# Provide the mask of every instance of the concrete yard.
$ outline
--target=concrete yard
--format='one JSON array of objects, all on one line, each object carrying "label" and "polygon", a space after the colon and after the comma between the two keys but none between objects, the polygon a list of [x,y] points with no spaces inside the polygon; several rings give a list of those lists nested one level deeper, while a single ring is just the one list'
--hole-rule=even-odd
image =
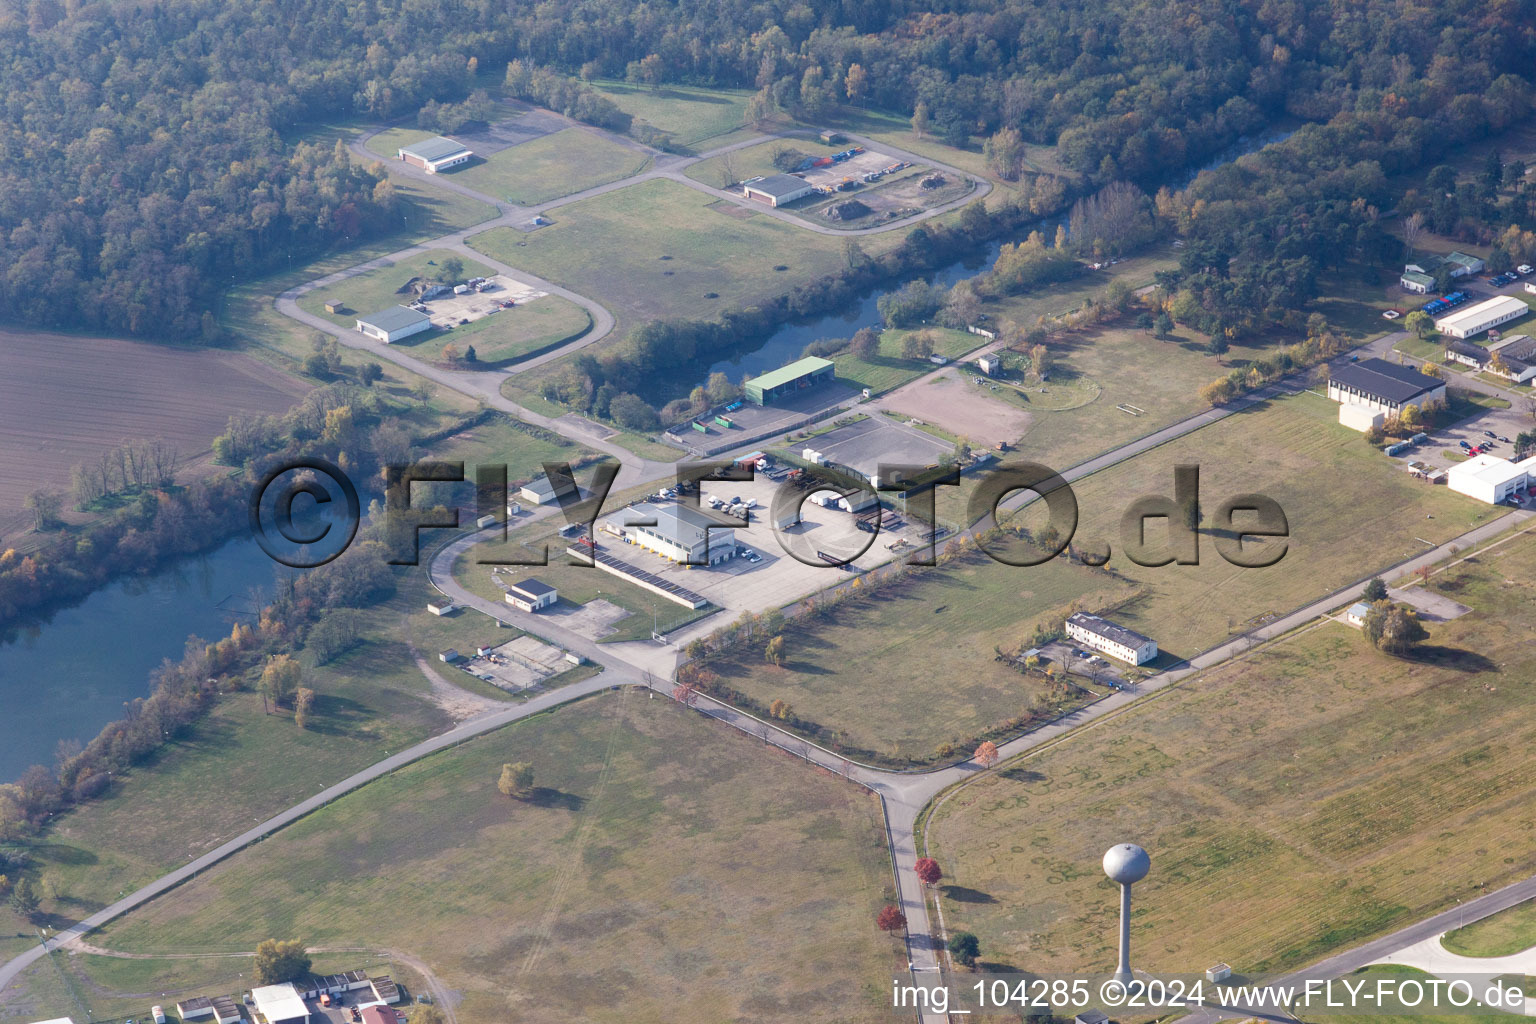
[{"label": "concrete yard", "polygon": [[922,430],[918,427],[875,412],[866,419],[839,427],[829,432],[789,446],[798,455],[801,449],[808,447],[821,452],[827,459],[852,468],[868,476],[876,475],[880,465],[913,465],[926,467],[953,453],[954,446],[943,439]]},{"label": "concrete yard", "polygon": [[951,434],[968,439],[973,445],[991,447],[1000,441],[1015,442],[1024,436],[1033,418],[1031,413],[1013,402],[997,397],[971,381],[977,375],[973,367],[956,367],[914,387],[904,389],[881,403],[882,407],[930,422]]},{"label": "concrete yard", "polygon": [[616,623],[630,615],[630,611],[604,599],[599,598],[580,605],[562,600],[540,612],[541,616],[550,619],[560,625],[592,640],[597,640],[616,632]]},{"label": "concrete yard", "polygon": [[[773,527],[769,510],[778,484],[764,477],[750,482],[705,482],[703,492],[757,500],[750,525],[732,531],[739,545],[760,555],[758,563],[741,555],[712,567],[678,565],[639,547],[600,533],[598,543],[618,558],[697,593],[730,612],[749,611],[759,613],[786,605],[852,576],[850,570],[819,563],[806,564],[788,552],[814,563],[820,550],[841,558],[853,557],[854,570],[866,570],[889,560],[894,555],[889,545],[896,542],[900,551],[909,552],[921,544],[928,527],[904,517],[902,526],[873,535],[856,530],[852,514],[806,502],[802,508],[802,523],[779,534]],[[711,616],[668,636],[675,645],[719,627],[718,619]]]},{"label": "concrete yard", "polygon": [[499,274],[487,278],[493,287],[483,292],[471,291],[461,295],[449,294],[423,303],[434,326],[441,328],[451,328],[466,320],[472,322],[502,311],[501,303],[509,300],[521,304],[543,297],[547,293]]},{"label": "concrete yard", "polygon": [[709,432],[702,433],[692,429],[686,422],[665,434],[666,438],[696,454],[724,451],[736,446],[748,444],[755,438],[767,438],[790,429],[809,419],[822,416],[856,396],[845,385],[830,381],[801,391],[772,405],[760,406],[745,403],[736,409],[724,414],[734,425],[728,428],[715,423],[711,416],[702,419]]}]

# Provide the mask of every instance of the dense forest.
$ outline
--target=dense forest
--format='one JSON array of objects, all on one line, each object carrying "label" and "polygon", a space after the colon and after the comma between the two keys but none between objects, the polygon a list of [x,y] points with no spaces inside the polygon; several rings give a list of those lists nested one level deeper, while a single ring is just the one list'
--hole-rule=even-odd
[{"label": "dense forest", "polygon": [[[234,274],[265,270],[389,225],[395,200],[387,183],[340,149],[296,143],[301,126],[337,117],[410,118],[426,124],[458,123],[482,103],[471,99],[513,60],[566,73],[756,88],[754,108],[815,116],[842,101],[909,114],[951,144],[986,137],[996,152],[1016,138],[1059,144],[1065,165],[1095,186],[1119,179],[1146,182],[1200,160],[1239,136],[1286,114],[1317,121],[1357,112],[1423,118],[1426,136],[1462,132],[1460,98],[1511,92],[1536,57],[1532,0],[1419,4],[1333,0],[1187,0],[1171,6],[1135,0],[979,0],[805,3],[800,0],[684,0],[666,5],[572,0],[513,6],[482,1],[174,0],[147,5],[76,0],[10,0],[0,10],[0,259],[0,311],[25,321],[191,338],[212,336],[214,300]],[[571,105],[593,102],[575,88]]]}]

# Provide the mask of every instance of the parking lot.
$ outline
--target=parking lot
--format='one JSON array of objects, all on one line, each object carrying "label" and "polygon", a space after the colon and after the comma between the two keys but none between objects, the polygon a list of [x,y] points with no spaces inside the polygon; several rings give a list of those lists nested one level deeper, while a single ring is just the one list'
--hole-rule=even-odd
[{"label": "parking lot", "polygon": [[927,466],[934,465],[954,451],[953,445],[916,427],[877,413],[862,420],[839,427],[788,448],[812,448],[822,453],[827,459],[852,468],[868,477],[876,475],[881,464]]},{"label": "parking lot", "polygon": [[1060,664],[1065,671],[1088,682],[1119,687],[1125,683],[1126,665],[1106,656],[1065,641],[1052,641],[1039,649],[1043,666],[1052,663]]},{"label": "parking lot", "polygon": [[[1519,409],[1511,408],[1490,410],[1447,428],[1435,430],[1427,440],[1395,458],[1407,468],[1407,463],[1416,461],[1438,468],[1448,468],[1464,460],[1465,450],[1458,443],[1463,441],[1472,446],[1494,441],[1487,454],[1506,459],[1513,459],[1513,440],[1520,433],[1531,429],[1533,424],[1528,415]],[[1489,438],[1486,433],[1491,432],[1499,439],[1508,438],[1509,442]]]},{"label": "parking lot", "polygon": [[737,408],[722,414],[734,424],[728,428],[707,417],[702,420],[708,432],[700,432],[691,428],[687,422],[667,433],[667,439],[697,454],[725,451],[756,438],[765,438],[785,431],[812,418],[821,416],[854,397],[854,393],[844,385],[830,381],[795,393],[771,405],[761,406],[744,403]]}]

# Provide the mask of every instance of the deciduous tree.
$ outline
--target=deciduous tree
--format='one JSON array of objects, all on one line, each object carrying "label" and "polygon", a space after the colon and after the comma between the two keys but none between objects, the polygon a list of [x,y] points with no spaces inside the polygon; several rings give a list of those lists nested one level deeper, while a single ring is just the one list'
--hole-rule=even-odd
[{"label": "deciduous tree", "polygon": [[504,763],[496,786],[502,794],[511,798],[523,799],[532,792],[535,775],[533,766],[530,762]]},{"label": "deciduous tree", "polygon": [[921,857],[916,860],[914,867],[915,872],[920,881],[927,885],[937,884],[943,877],[942,871],[935,859],[927,857]]},{"label": "deciduous tree", "polygon": [[974,754],[974,760],[984,768],[996,764],[999,758],[999,750],[991,740],[981,742]]},{"label": "deciduous tree", "polygon": [[300,980],[309,974],[312,962],[301,942],[297,939],[287,940],[266,939],[259,943],[255,955],[253,969],[256,982],[260,985],[271,985]]},{"label": "deciduous tree", "polygon": [[876,920],[877,927],[881,930],[887,932],[896,932],[904,930],[906,926],[906,919],[904,913],[895,905],[886,905],[878,914]]}]

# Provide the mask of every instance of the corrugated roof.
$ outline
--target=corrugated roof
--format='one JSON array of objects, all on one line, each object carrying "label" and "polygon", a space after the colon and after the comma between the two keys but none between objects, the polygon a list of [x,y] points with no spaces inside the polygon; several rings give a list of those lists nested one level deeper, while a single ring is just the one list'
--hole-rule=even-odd
[{"label": "corrugated roof", "polygon": [[1151,642],[1151,638],[1098,616],[1080,612],[1072,614],[1067,621],[1089,631],[1109,641],[1134,649]]},{"label": "corrugated roof", "polygon": [[806,357],[761,376],[746,381],[746,385],[752,385],[765,391],[794,381],[815,372],[834,367],[832,361],[818,357]]},{"label": "corrugated roof", "polygon": [[751,183],[747,186],[750,190],[767,194],[776,199],[791,195],[808,187],[808,183],[803,179],[787,174],[776,174]]},{"label": "corrugated roof", "polygon": [[387,333],[392,333],[430,320],[427,315],[405,306],[397,305],[368,316],[358,318],[360,322],[367,324]]},{"label": "corrugated roof", "polygon": [[1477,324],[1489,319],[1512,314],[1523,315],[1529,311],[1528,305],[1520,298],[1513,296],[1498,296],[1435,319],[1436,328],[1445,332],[1448,328],[1460,328],[1466,324]]},{"label": "corrugated roof", "polygon": [[439,136],[401,147],[401,151],[427,161],[436,161],[470,151],[464,145],[447,138]]}]

